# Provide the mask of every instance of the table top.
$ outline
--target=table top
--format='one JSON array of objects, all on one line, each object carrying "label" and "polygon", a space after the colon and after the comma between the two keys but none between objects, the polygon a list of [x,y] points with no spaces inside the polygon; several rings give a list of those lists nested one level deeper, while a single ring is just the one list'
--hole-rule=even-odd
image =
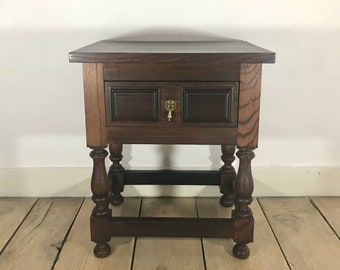
[{"label": "table top", "polygon": [[125,41],[103,40],[84,47],[69,53],[69,62],[88,63],[127,62],[144,62],[171,63],[175,62],[179,63],[214,62],[247,63],[275,63],[275,53],[245,41],[238,40],[216,41]]}]

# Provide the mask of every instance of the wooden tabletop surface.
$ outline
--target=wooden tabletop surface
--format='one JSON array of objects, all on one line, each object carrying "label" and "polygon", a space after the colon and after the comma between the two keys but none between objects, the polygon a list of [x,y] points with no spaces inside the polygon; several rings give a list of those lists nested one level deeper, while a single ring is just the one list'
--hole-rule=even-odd
[{"label": "wooden tabletop surface", "polygon": [[125,41],[103,40],[81,48],[69,53],[69,58],[70,62],[152,62],[175,62],[182,63],[202,61],[236,62],[243,63],[275,63],[275,53],[260,47],[254,45],[248,42],[239,40],[215,41]]}]

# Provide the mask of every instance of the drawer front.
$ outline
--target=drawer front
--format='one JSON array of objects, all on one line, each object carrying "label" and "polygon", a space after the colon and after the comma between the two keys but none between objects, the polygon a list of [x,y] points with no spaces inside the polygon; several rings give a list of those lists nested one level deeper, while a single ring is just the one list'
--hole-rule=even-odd
[{"label": "drawer front", "polygon": [[110,125],[115,122],[155,122],[159,121],[159,101],[160,89],[152,85],[145,86],[136,84],[110,82],[105,84],[106,98],[106,108],[107,124]]},{"label": "drawer front", "polygon": [[199,85],[196,85],[192,87],[183,87],[183,122],[194,123],[236,123],[238,95],[238,83],[209,83],[203,84]]},{"label": "drawer front", "polygon": [[158,121],[158,89],[141,89],[143,90],[129,89],[122,90],[116,89],[111,89],[111,101],[111,121]]},{"label": "drawer front", "polygon": [[[216,126],[237,127],[238,95],[238,82],[105,82],[106,114],[107,126],[154,126],[167,127],[204,126]],[[169,120],[169,115],[168,108],[164,105],[169,101],[176,104],[171,113],[171,117]]]}]

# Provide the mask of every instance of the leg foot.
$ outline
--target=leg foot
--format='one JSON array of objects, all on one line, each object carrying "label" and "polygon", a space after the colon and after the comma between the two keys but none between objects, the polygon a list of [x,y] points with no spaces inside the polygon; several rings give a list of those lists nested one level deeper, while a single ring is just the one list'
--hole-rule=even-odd
[{"label": "leg foot", "polygon": [[240,148],[237,154],[240,160],[238,172],[235,183],[235,208],[232,213],[232,218],[234,222],[234,234],[233,239],[236,243],[233,249],[233,253],[235,257],[241,259],[247,259],[250,253],[247,243],[253,242],[254,222],[251,209],[250,210],[249,205],[252,201],[253,184],[253,180],[251,170],[251,161],[255,156],[251,148]]},{"label": "leg foot", "polygon": [[233,206],[234,202],[233,195],[231,194],[225,194],[221,196],[220,201],[219,201],[221,206],[225,207],[229,207]]},{"label": "leg foot", "polygon": [[236,258],[241,259],[245,259],[249,257],[250,253],[249,247],[245,244],[236,243],[234,247],[233,248],[233,253]]},{"label": "leg foot", "polygon": [[110,202],[111,202],[111,205],[116,206],[117,206],[121,205],[124,201],[124,197],[120,194],[112,194]]},{"label": "leg foot", "polygon": [[96,244],[95,249],[94,247],[94,252],[95,256],[99,258],[103,258],[109,256],[111,253],[111,248],[109,244],[107,243],[102,243],[100,244]]},{"label": "leg foot", "polygon": [[90,220],[91,226],[91,240],[95,242],[96,244],[94,251],[95,256],[101,258],[106,257],[111,254],[111,249],[107,242],[110,241],[110,236],[105,227],[103,230],[103,225],[107,224],[111,216],[111,209],[108,208],[109,200],[109,184],[105,166],[105,157],[107,156],[107,152],[101,147],[97,147],[99,148],[94,148],[90,155],[94,161],[93,170],[91,181],[91,187],[93,194],[92,199],[95,203]]}]

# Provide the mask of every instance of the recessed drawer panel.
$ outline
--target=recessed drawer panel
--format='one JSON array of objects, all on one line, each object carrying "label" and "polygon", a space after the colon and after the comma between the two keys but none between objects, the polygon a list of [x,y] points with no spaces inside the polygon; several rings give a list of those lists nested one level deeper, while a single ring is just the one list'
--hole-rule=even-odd
[{"label": "recessed drawer panel", "polygon": [[[214,126],[237,127],[238,91],[238,82],[135,82],[115,82],[110,81],[105,83],[106,115],[107,126],[134,126],[145,127],[149,126],[168,127],[205,126]],[[167,106],[168,103],[175,104],[171,110]]]},{"label": "recessed drawer panel", "polygon": [[232,123],[236,121],[237,107],[238,98],[237,83],[219,83],[215,84],[210,84],[193,87],[183,88],[183,122],[198,122],[221,123]]},{"label": "recessed drawer panel", "polygon": [[108,123],[116,121],[134,121],[153,122],[159,120],[159,90],[158,88],[130,87],[113,83],[106,83],[106,95],[107,117]]}]

